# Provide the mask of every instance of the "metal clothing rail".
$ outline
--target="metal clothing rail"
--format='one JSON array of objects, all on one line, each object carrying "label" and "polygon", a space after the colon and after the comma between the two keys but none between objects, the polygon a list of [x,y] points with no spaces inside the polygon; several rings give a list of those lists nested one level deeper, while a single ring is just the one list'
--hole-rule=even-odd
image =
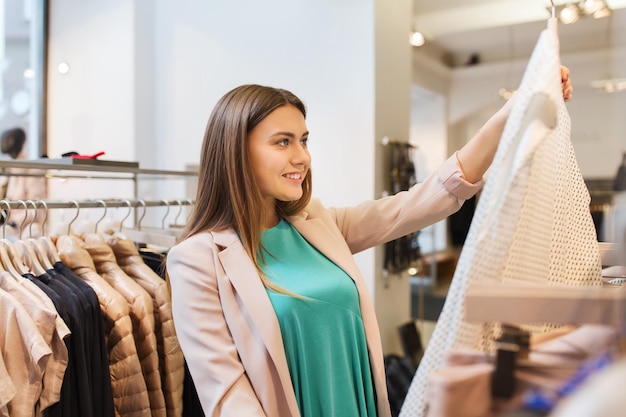
[{"label": "metal clothing rail", "polygon": [[41,209],[56,209],[73,208],[77,209],[90,208],[109,208],[132,207],[136,208],[141,207],[186,206],[195,204],[192,199],[158,200],[130,199],[100,199],[78,200],[8,200],[4,199],[0,201],[0,208],[19,209]]},{"label": "metal clothing rail", "polygon": [[[78,218],[81,209],[94,208],[105,209],[102,217],[98,220],[96,224],[105,218],[109,208],[129,208],[128,213],[122,221],[120,227],[123,225],[124,220],[130,216],[132,209],[142,207],[143,211],[137,216],[136,226],[139,231],[141,228],[141,222],[146,213],[148,207],[167,207],[167,210],[162,220],[162,228],[166,228],[164,222],[170,211],[170,207],[174,206],[180,208],[176,218],[180,215],[183,206],[189,206],[194,204],[193,199],[157,200],[130,199],[64,200],[66,201],[52,200],[10,200],[2,199],[0,203],[1,216],[8,220],[10,213],[13,209],[25,210],[24,220],[19,224],[19,237],[21,238],[23,230],[30,228],[35,220],[35,215],[30,221],[27,219],[29,210],[37,211],[43,209],[45,214],[42,224],[42,230],[46,222],[49,209],[76,209],[76,213],[72,220],[68,223],[68,231],[73,222]],[[2,228],[4,236],[4,224]]]}]

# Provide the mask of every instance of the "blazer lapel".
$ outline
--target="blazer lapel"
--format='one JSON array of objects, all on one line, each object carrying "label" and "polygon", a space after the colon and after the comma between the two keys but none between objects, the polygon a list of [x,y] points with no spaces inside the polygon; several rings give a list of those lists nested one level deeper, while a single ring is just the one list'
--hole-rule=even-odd
[{"label": "blazer lapel", "polygon": [[344,238],[336,232],[329,229],[325,223],[319,218],[308,219],[307,214],[304,212],[297,215],[288,217],[289,221],[306,240],[343,270],[354,280],[356,276],[360,276],[360,273],[351,253],[346,248]]}]

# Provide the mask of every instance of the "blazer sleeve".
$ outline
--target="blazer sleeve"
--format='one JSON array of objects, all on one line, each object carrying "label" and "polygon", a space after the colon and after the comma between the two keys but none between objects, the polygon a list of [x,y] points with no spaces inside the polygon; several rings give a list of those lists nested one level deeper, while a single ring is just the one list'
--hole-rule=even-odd
[{"label": "blazer sleeve", "polygon": [[439,169],[429,175],[424,181],[413,186],[410,190],[400,192],[394,195],[376,200],[367,201],[353,207],[331,208],[330,213],[353,253],[358,252],[409,234],[440,221],[459,210],[465,200],[473,196],[482,186],[483,180],[473,184],[466,181],[459,166],[455,154],[443,163]]},{"label": "blazer sleeve", "polygon": [[197,391],[204,412],[207,417],[266,416],[239,359],[238,352],[230,333],[223,312],[218,287],[218,274],[217,248],[214,244],[210,234],[200,234],[189,238],[170,249],[167,257],[166,266],[172,297],[172,314],[178,339]]}]

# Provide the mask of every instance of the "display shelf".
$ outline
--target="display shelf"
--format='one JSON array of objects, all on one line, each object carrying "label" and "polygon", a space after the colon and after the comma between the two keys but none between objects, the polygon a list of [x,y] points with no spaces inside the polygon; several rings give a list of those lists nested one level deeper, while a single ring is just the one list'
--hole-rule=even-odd
[{"label": "display shelf", "polygon": [[[181,171],[150,169],[143,169],[128,163],[113,161],[85,162],[86,160],[79,162],[68,161],[69,157],[60,159],[16,160],[0,160],[0,175],[11,176],[32,176],[39,175],[27,170],[43,170],[46,178],[59,178],[66,179],[71,178],[94,179],[125,180],[133,181],[133,196],[138,198],[138,180],[184,179],[197,178],[197,171]],[[25,172],[7,172],[5,168],[17,168]],[[79,173],[72,175],[71,171]]]},{"label": "display shelf", "polygon": [[[131,166],[100,163],[84,163],[72,164],[65,161],[52,159],[48,160],[43,159],[41,160],[27,160],[23,161],[7,160],[0,160],[0,168],[13,168],[50,170],[67,171],[99,172],[129,174],[135,176],[139,175],[152,176],[188,176],[192,177],[197,175],[197,172],[191,171],[174,171],[168,170],[146,169]],[[4,175],[11,175],[8,172]]]}]

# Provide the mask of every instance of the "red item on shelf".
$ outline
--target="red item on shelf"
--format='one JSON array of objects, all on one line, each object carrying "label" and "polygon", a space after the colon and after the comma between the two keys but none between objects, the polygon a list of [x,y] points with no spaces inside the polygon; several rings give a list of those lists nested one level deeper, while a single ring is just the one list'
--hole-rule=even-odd
[{"label": "red item on shelf", "polygon": [[100,156],[104,155],[105,154],[104,150],[99,152],[92,155],[81,155],[79,154],[71,155],[72,158],[77,159],[96,159]]}]

